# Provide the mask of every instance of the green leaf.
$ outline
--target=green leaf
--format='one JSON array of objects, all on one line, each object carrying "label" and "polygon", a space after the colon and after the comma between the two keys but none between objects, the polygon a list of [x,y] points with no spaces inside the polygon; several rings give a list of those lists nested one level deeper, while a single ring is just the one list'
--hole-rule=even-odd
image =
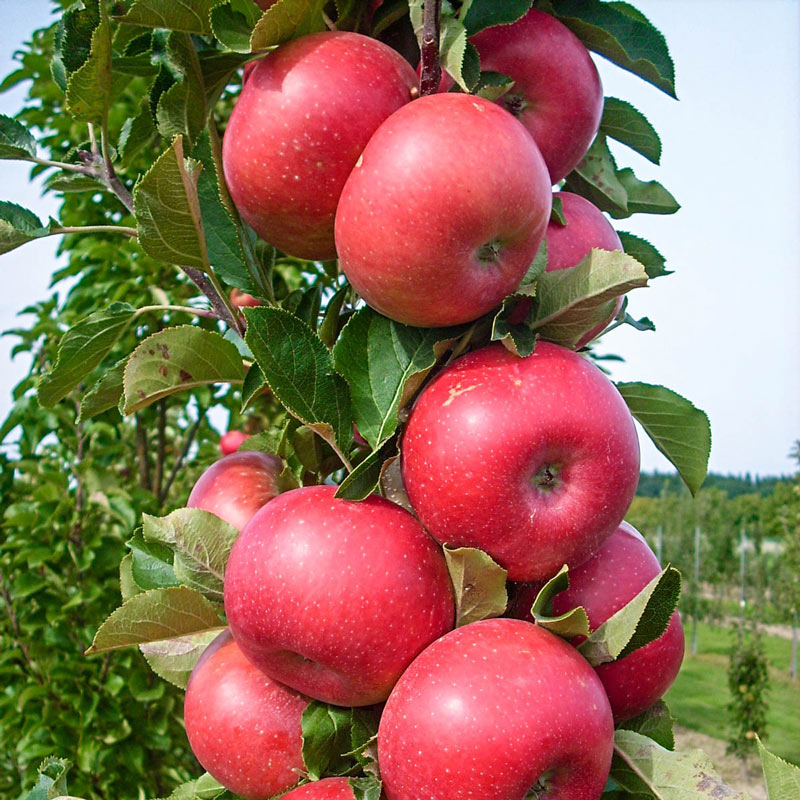
[{"label": "green leaf", "polygon": [[69,77],[83,66],[90,55],[93,33],[100,23],[100,5],[98,0],[85,0],[82,6],[75,4],[65,12],[57,28],[53,58],[51,67],[54,80],[62,91],[66,91]]},{"label": "green leaf", "polygon": [[350,779],[349,784],[352,789],[355,800],[379,800],[382,796],[382,784],[380,780],[372,774],[368,776]]},{"label": "green leaf", "polygon": [[621,788],[633,794],[661,800],[697,800],[701,798],[724,798],[728,800],[748,800],[748,796],[725,785],[711,764],[708,756],[699,750],[678,753],[665,749],[651,739],[637,732],[619,729],[615,734],[614,757],[612,762],[611,777]]},{"label": "green leaf", "polygon": [[192,267],[208,272],[210,268],[197,191],[197,183],[200,169],[196,161],[184,160],[182,137],[178,136],[136,185],[133,195],[139,242],[143,250],[150,256],[158,260],[187,267]]},{"label": "green leaf", "polygon": [[675,746],[673,728],[675,721],[663,700],[659,700],[645,712],[638,716],[620,723],[618,729],[631,730],[646,736],[668,750],[673,750]]},{"label": "green leaf", "polygon": [[656,131],[644,115],[628,102],[611,97],[605,97],[604,106],[600,129],[605,134],[630,147],[655,164],[659,164],[661,155],[661,141]]},{"label": "green leaf", "polygon": [[189,325],[184,325],[159,331],[141,342],[128,359],[124,374],[124,414],[130,414],[143,408],[163,397],[199,386],[218,383],[241,383],[244,376],[242,361],[235,346],[216,332]]},{"label": "green leaf", "polygon": [[679,599],[681,580],[680,573],[669,565],[630,601],[596,629],[578,648],[581,653],[593,666],[621,659],[660,637],[666,630]]},{"label": "green leaf", "polygon": [[241,53],[250,53],[250,40],[254,26],[262,15],[262,10],[251,0],[229,0],[218,5],[211,11],[211,24],[215,37],[228,49]]},{"label": "green leaf", "polygon": [[180,785],[172,792],[166,800],[214,800],[221,795],[225,794],[228,791],[207,772],[199,778]]},{"label": "green leaf", "polygon": [[531,614],[537,624],[555,634],[568,639],[578,636],[588,637],[590,633],[589,622],[584,608],[579,606],[561,615],[553,616],[552,611],[552,603],[554,596],[568,588],[569,584],[568,568],[565,564],[554,577],[547,581],[537,595],[531,609]]},{"label": "green leaf", "polygon": [[173,566],[173,554],[171,549],[161,543],[146,541],[138,530],[126,545],[131,551],[131,575],[138,587],[144,590],[164,588],[179,585]]},{"label": "green leaf", "polygon": [[665,270],[666,261],[659,251],[645,239],[626,232],[618,231],[619,237],[623,245],[624,251],[643,265],[650,279],[671,274],[672,270]]},{"label": "green leaf", "polygon": [[445,546],[444,553],[454,590],[456,609],[456,628],[480,620],[500,616],[505,612],[508,602],[506,587],[507,571],[499,565],[486,553],[479,549],[466,547],[452,548]]},{"label": "green leaf", "polygon": [[480,60],[476,49],[467,39],[468,34],[462,23],[456,19],[451,17],[443,20],[440,33],[440,43],[439,54],[441,65],[453,78],[463,91],[470,92],[477,86],[480,79]]},{"label": "green leaf", "polygon": [[153,671],[160,677],[184,690],[192,671],[203,652],[220,633],[219,629],[214,629],[171,639],[144,644],[139,648]]},{"label": "green leaf", "polygon": [[250,51],[260,51],[292,39],[325,29],[323,14],[325,0],[280,0],[265,11],[253,29],[250,41]]},{"label": "green leaf", "polygon": [[390,438],[380,447],[372,452],[362,461],[355,468],[342,482],[336,493],[337,498],[359,501],[376,492],[379,487],[385,464],[388,460],[397,456],[397,443],[394,438]]},{"label": "green leaf", "polygon": [[332,355],[315,332],[305,323],[284,309],[258,307],[244,309],[248,325],[245,340],[253,353],[273,393],[290,413],[329,443],[347,465],[346,455],[352,442],[352,422],[349,391],[345,380],[335,372]]},{"label": "green leaf", "polygon": [[27,160],[36,155],[36,143],[34,138],[23,124],[12,118],[0,113],[0,159],[20,159]]},{"label": "green leaf", "polygon": [[96,192],[107,192],[108,188],[102,184],[95,178],[90,176],[78,174],[71,174],[61,172],[51,174],[44,182],[44,187],[49,191],[54,191],[63,193]]},{"label": "green leaf", "polygon": [[325,777],[345,774],[353,768],[354,760],[349,754],[352,750],[351,731],[356,710],[334,706],[312,700],[303,712],[301,723],[303,740],[302,757],[310,779],[315,781]]},{"label": "green leaf", "polygon": [[249,56],[236,53],[207,51],[199,53],[199,60],[205,92],[205,105],[207,113],[214,108],[222,93],[231,81],[233,74],[245,64],[253,59]]},{"label": "green leaf", "polygon": [[90,391],[85,394],[81,402],[78,418],[79,423],[92,418],[110,409],[118,406],[123,393],[123,380],[125,365],[127,361],[127,355],[119,361],[102,376]]},{"label": "green leaf", "polygon": [[603,2],[599,0],[548,0],[549,5],[559,20],[572,30],[587,48],[603,56],[620,67],[637,75],[671,96],[675,97],[675,86],[674,66],[664,36],[639,13],[635,15],[628,13],[614,3]]},{"label": "green leaf", "polygon": [[586,154],[566,180],[565,189],[582,195],[603,211],[612,212],[620,217],[629,216],[627,192],[618,177],[616,163],[608,147],[606,136],[599,132]]},{"label": "green leaf", "polygon": [[166,49],[166,58],[173,71],[180,79],[159,96],[156,111],[156,119],[159,132],[168,140],[180,135],[191,143],[195,142],[205,127],[207,122],[204,82],[197,51],[189,34],[173,30],[168,37]]},{"label": "green leaf", "polygon": [[127,553],[121,560],[119,569],[120,577],[120,592],[123,603],[131,597],[144,591],[136,583],[133,577],[132,568],[133,558],[131,553]]},{"label": "green leaf", "polygon": [[514,86],[514,80],[508,76],[498,72],[490,71],[482,71],[477,84],[474,90],[474,94],[489,100],[495,102],[506,94]]},{"label": "green leaf", "polygon": [[609,209],[609,213],[616,218],[626,217],[636,213],[663,214],[673,214],[679,210],[680,206],[671,193],[656,181],[645,182],[638,179],[629,167],[618,171],[617,178],[626,191],[627,199],[627,210],[624,214],[617,209]]},{"label": "green leaf", "polygon": [[80,67],[69,75],[66,86],[65,109],[76,121],[102,125],[107,116],[112,86],[111,62],[112,58],[111,28],[102,2],[100,20],[92,35],[90,53],[88,57]]},{"label": "green leaf", "polygon": [[767,789],[768,800],[794,800],[800,796],[800,768],[783,760],[766,749],[757,735],[756,740]]},{"label": "green leaf", "polygon": [[122,127],[117,145],[117,153],[123,164],[129,163],[135,156],[151,139],[155,132],[153,117],[148,102],[144,101],[140,106],[139,113],[134,117],[129,117],[125,122]]},{"label": "green leaf", "polygon": [[223,580],[225,568],[232,546],[238,535],[238,529],[209,512],[193,508],[180,508],[165,517],[156,517],[143,514],[143,533],[146,540],[164,545],[174,554],[174,575],[181,584],[199,591],[211,600],[223,602]]},{"label": "green leaf", "polygon": [[196,34],[211,35],[210,11],[220,0],[136,0],[121,21],[129,24],[155,28],[162,28]]},{"label": "green leaf", "polygon": [[513,23],[525,15],[530,8],[530,0],[506,0],[500,4],[495,0],[468,0],[462,6],[460,16],[469,36],[473,35],[486,28]]},{"label": "green leaf", "polygon": [[56,362],[52,369],[40,379],[38,386],[39,402],[46,407],[50,407],[65,397],[100,365],[135,319],[136,309],[126,303],[114,303],[104,310],[96,312],[69,329],[61,339]]},{"label": "green leaf", "polygon": [[230,285],[248,292],[258,294],[261,287],[252,279],[242,245],[242,231],[224,203],[220,190],[221,182],[212,153],[209,135],[207,130],[202,134],[194,152],[195,158],[203,165],[197,184],[197,193],[203,228],[206,235],[206,243],[208,258],[217,275]]},{"label": "green leaf", "polygon": [[87,655],[143,644],[181,638],[212,630],[221,631],[223,627],[215,608],[199,591],[183,586],[146,591],[133,596],[111,614],[99,628],[90,648],[86,651]]},{"label": "green leaf", "polygon": [[0,201],[0,255],[10,251],[30,241],[50,234],[50,226],[45,227],[33,212],[17,204],[5,201]]},{"label": "green leaf", "polygon": [[[492,322],[491,341],[501,341],[507,349],[520,357],[526,357],[533,352],[537,338],[536,334],[531,330],[530,325],[533,320],[534,305],[532,304],[531,295],[518,292],[505,298],[499,310],[495,315]],[[528,310],[523,321],[511,323],[511,319],[518,313],[518,304],[527,304]]]},{"label": "green leaf", "polygon": [[69,760],[48,756],[38,768],[36,785],[25,795],[24,800],[55,800],[55,798],[64,797],[68,794],[66,777],[73,764]]},{"label": "green leaf", "polygon": [[585,333],[609,317],[613,310],[615,298],[633,289],[646,286],[648,278],[643,266],[636,260],[621,252],[594,249],[573,268],[547,272],[538,279],[538,292],[534,300],[535,307],[534,320],[531,327],[544,338],[567,346],[574,346]]},{"label": "green leaf", "polygon": [[617,387],[634,417],[642,426],[658,449],[675,466],[691,493],[695,495],[706,477],[711,445],[710,423],[706,414],[680,395],[662,386],[636,382],[632,383],[618,383]]},{"label": "green leaf", "polygon": [[350,389],[354,420],[361,435],[376,449],[393,434],[398,424],[398,411],[415,393],[428,373],[452,342],[464,333],[466,326],[442,329],[428,329],[405,326],[382,316],[370,308],[366,307],[357,312],[346,324],[334,348],[333,355],[337,370],[346,379]]}]

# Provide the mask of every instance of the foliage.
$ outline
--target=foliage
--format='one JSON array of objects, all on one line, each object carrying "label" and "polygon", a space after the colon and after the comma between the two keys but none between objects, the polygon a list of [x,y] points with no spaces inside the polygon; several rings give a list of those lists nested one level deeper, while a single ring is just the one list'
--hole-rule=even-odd
[{"label": "foliage", "polygon": [[[187,3],[87,0],[73,6],[64,0],[61,25],[36,33],[2,90],[31,79],[29,102],[14,120],[0,119],[0,157],[26,160],[63,199],[56,219],[45,223],[29,210],[0,203],[0,250],[10,250],[33,238],[60,234],[66,265],[53,276],[64,293],[34,307],[34,325],[16,331],[18,351],[35,355],[31,374],[15,390],[13,411],[0,430],[0,441],[19,436],[3,462],[4,538],[0,552],[5,690],[0,700],[4,792],[39,781],[36,791],[66,791],[63,762],[47,762],[35,777],[36,761],[53,751],[72,756],[78,768],[70,790],[91,797],[164,795],[178,783],[183,797],[220,791],[200,777],[180,731],[180,694],[147,670],[138,650],[112,653],[123,646],[142,646],[154,671],[181,685],[192,662],[169,645],[190,638],[193,651],[222,624],[219,582],[232,533],[208,520],[165,514],[185,501],[191,483],[216,452],[209,414],[227,413],[230,424],[263,434],[252,442],[282,457],[286,482],[309,486],[331,478],[353,500],[384,488],[408,409],[427,378],[460,353],[499,340],[516,353],[530,352],[539,336],[571,345],[596,324],[598,311],[628,291],[666,274],[664,257],[651,245],[628,235],[630,254],[591,254],[573,271],[545,274],[546,251],[534,262],[520,291],[533,302],[525,321],[510,324],[505,304],[469,326],[432,332],[410,329],[363,308],[334,263],[300,261],[258,241],[231,204],[221,167],[220,140],[241,84],[238,71],[255,53],[324,27],[332,17],[339,28],[382,34],[415,63],[423,3],[415,0],[368,25],[365,2],[282,1],[261,15],[249,0],[195,0]],[[647,120],[625,101],[614,101],[588,156],[566,180],[566,187],[592,199],[616,219],[639,213],[674,214],[679,205],[665,187],[618,166],[607,145],[615,137],[657,162],[661,143]],[[536,4],[560,18],[591,49],[674,97],[674,70],[663,35],[627,4],[544,0]],[[710,444],[708,419],[687,401],[662,387],[628,383],[619,387],[630,407],[694,492],[703,481]],[[523,15],[530,3],[472,2],[445,4],[440,57],[462,91],[494,90],[467,35]],[[669,617],[678,594],[677,572],[666,570],[663,585],[649,587],[632,613],[620,612],[599,646],[605,661],[651,640]],[[656,790],[671,764],[705,764],[702,758],[666,752],[640,732],[624,731],[617,752],[626,764],[646,764]],[[371,737],[352,715],[350,743],[371,795],[379,790],[362,747]],[[214,564],[188,559],[171,527],[184,524],[209,547]],[[494,599],[460,604],[466,619],[498,613],[502,600],[497,571],[487,585]],[[478,585],[475,562],[451,558],[450,567],[466,591]],[[253,293],[264,305],[241,315],[228,298],[230,287]],[[339,748],[326,725],[334,715],[323,709],[315,747]],[[313,769],[321,774],[344,754],[339,750],[319,752]],[[742,505],[740,524],[751,523],[758,509]],[[366,447],[353,436],[354,422],[362,429]],[[96,658],[82,659],[89,640]],[[655,608],[653,625],[639,624]]]},{"label": "foliage", "polygon": [[731,696],[728,707],[731,718],[730,731],[728,737],[728,750],[741,757],[753,754],[756,737],[766,739],[766,725],[767,695],[769,687],[768,664],[762,643],[756,629],[752,628],[744,632],[740,630],[730,653],[730,662],[728,672],[728,684]]}]

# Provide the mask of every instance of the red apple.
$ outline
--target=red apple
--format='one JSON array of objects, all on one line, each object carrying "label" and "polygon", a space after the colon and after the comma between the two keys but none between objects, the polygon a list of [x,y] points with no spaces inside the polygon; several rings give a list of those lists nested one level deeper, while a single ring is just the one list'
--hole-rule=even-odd
[{"label": "red apple", "polygon": [[540,149],[549,170],[551,182],[555,184],[571,172],[585,154],[598,130],[603,108],[603,91],[597,70],[588,51],[576,36],[565,26],[553,17],[535,8],[515,23],[487,29],[470,38],[480,55],[482,69],[503,73],[514,80],[514,87],[497,101],[517,116],[530,132]]},{"label": "red apple", "polygon": [[457,359],[424,390],[413,409],[402,442],[402,474],[408,497],[422,524],[439,542],[483,549],[508,571],[510,580],[527,581],[550,578],[565,562],[575,567],[590,557],[617,528],[633,499],[638,480],[639,448],[632,416],[616,388],[594,364],[573,351],[541,340],[530,357],[519,358],[497,343]]},{"label": "red apple", "polygon": [[298,693],[272,680],[246,659],[228,631],[216,638],[203,654],[192,672],[186,691],[184,710],[185,727],[192,751],[204,768],[230,791],[248,800],[264,800],[295,785],[303,768],[301,718],[309,700]]},{"label": "red apple", "polygon": [[603,687],[591,667],[569,644],[543,629],[520,620],[496,619],[473,623],[447,634],[425,650],[405,672],[387,701],[378,732],[378,756],[387,800],[468,800],[522,800],[534,796],[566,800],[598,800],[609,775],[614,733],[611,712]]},{"label": "red apple", "polygon": [[[580,605],[586,609],[592,631],[598,627],[638,594],[660,571],[658,560],[640,533],[624,521],[595,555],[569,573],[570,587],[553,598],[553,610],[558,616]],[[619,661],[595,667],[606,691],[617,723],[641,714],[663,696],[677,677],[684,655],[684,636],[679,614],[675,611],[665,632],[661,637]],[[530,610],[541,584],[531,584],[520,587],[511,614],[516,617],[530,620]]]},{"label": "red apple", "polygon": [[327,778],[322,780],[305,784],[284,795],[281,800],[354,800],[355,796],[349,782],[349,778]]},{"label": "red apple", "polygon": [[445,93],[424,97],[400,109],[376,131],[344,187],[336,216],[336,244],[342,269],[357,292],[376,310],[401,323],[432,328],[470,321],[492,309],[519,284],[538,250],[551,210],[551,193],[546,169],[537,148],[521,124],[491,101],[465,94]]},{"label": "red apple", "polygon": [[417,81],[414,70],[398,53],[377,40],[351,32],[325,32],[298,38],[281,46],[256,63],[236,103],[223,140],[223,168],[232,199],[247,223],[264,239],[287,253],[303,258],[323,260],[335,258],[334,217],[342,187],[374,130],[391,114],[410,100]]},{"label": "red apple", "polygon": [[454,603],[452,589],[443,554],[411,513],[376,495],[358,503],[334,498],[336,486],[315,486],[285,492],[258,512],[234,544],[225,573],[225,611],[235,638],[249,658],[272,677],[318,700],[346,706],[370,705],[384,700],[404,669],[423,648],[454,626]]},{"label": "red apple", "polygon": [[241,531],[259,509],[279,493],[276,481],[282,470],[282,463],[279,458],[259,451],[243,451],[226,455],[207,468],[193,487],[186,507],[199,508],[215,514]]},{"label": "red apple", "polygon": [[229,455],[237,451],[243,442],[250,437],[242,431],[236,430],[228,430],[220,439],[220,449],[223,455]]},{"label": "red apple", "polygon": [[235,288],[231,292],[230,296],[231,304],[235,307],[241,308],[246,307],[256,307],[262,305],[262,301],[252,295]]}]

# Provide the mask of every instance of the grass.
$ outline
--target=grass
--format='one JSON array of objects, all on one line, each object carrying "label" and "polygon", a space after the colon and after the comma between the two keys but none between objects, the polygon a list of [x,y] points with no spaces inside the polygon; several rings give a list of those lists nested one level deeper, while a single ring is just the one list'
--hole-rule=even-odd
[{"label": "grass", "polygon": [[[726,708],[729,698],[727,682],[728,652],[734,635],[730,629],[698,623],[698,655],[689,655],[690,622],[686,621],[687,653],[679,676],[665,698],[673,714],[681,725],[713,737],[725,740],[730,720]],[[763,636],[765,651],[770,665],[767,722],[767,747],[781,757],[800,766],[800,683],[791,681],[788,674],[791,655],[791,641],[773,636]]]}]

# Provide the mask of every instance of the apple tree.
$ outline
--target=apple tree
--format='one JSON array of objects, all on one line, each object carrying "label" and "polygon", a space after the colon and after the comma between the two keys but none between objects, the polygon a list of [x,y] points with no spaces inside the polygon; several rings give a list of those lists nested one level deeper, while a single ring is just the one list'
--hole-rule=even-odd
[{"label": "apple tree", "polygon": [[[733,796],[702,754],[674,752],[671,717],[661,698],[675,672],[650,696],[609,703],[611,675],[629,675],[628,694],[665,659],[633,659],[668,636],[675,654],[680,573],[646,553],[647,570],[602,560],[630,505],[639,471],[636,419],[694,493],[705,477],[711,435],[705,414],[665,386],[612,382],[597,365],[592,341],[622,324],[652,331],[652,323],[628,313],[639,289],[670,273],[656,246],[615,226],[636,213],[674,214],[680,206],[665,187],[618,165],[608,142],[619,142],[658,164],[662,143],[649,121],[625,99],[605,98],[589,50],[674,97],[674,69],[664,37],[631,5],[598,0],[428,1],[83,0],[65,9],[56,28],[41,32],[6,85],[31,77],[38,104],[0,120],[0,158],[28,161],[63,200],[58,218],[45,220],[10,200],[0,202],[0,252],[49,236],[62,236],[72,285],[64,300],[41,304],[35,329],[18,333],[36,358],[2,433],[21,429],[17,457],[5,460],[12,548],[3,551],[2,589],[17,662],[31,683],[17,709],[54,692],[49,668],[64,647],[87,646],[95,708],[129,682],[143,703],[161,700],[157,742],[146,716],[124,716],[93,750],[62,736],[58,753],[90,775],[136,768],[140,795],[211,799],[229,791],[244,797],[460,798]],[[54,593],[80,616],[68,635],[32,608],[17,612],[26,594]],[[64,796],[69,761],[50,757],[41,766],[31,798]],[[612,598],[601,613],[577,592],[580,570],[595,569]],[[209,416],[222,410],[240,434],[215,464]],[[798,775],[765,754],[770,793]],[[122,604],[109,598],[109,572],[86,572],[112,552]],[[27,760],[43,753],[45,731],[31,727],[23,747]],[[185,733],[206,774],[192,763],[175,720],[183,689]],[[49,722],[85,711],[51,697]],[[41,551],[50,545],[75,564],[61,575]],[[86,787],[131,793],[124,775]],[[28,635],[39,636],[50,648],[39,661]],[[170,750],[153,773],[148,753]],[[59,518],[56,537],[41,518]]]}]

